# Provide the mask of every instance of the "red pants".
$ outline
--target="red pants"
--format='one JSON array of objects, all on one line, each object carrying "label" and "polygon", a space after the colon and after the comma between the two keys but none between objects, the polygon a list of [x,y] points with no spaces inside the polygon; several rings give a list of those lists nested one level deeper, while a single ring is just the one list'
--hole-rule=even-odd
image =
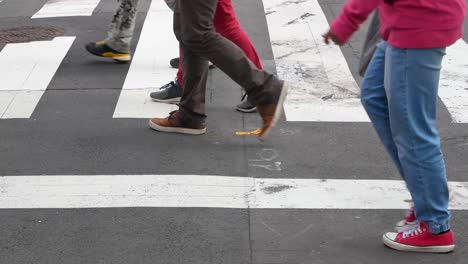
[{"label": "red pants", "polygon": [[[213,23],[215,28],[218,33],[227,39],[231,41],[243,50],[249,59],[256,65],[258,69],[263,69],[261,62],[256,50],[251,41],[245,32],[240,25],[237,19],[231,0],[218,0],[218,4],[216,12],[214,18]],[[180,87],[183,87],[183,60],[182,53],[180,53],[180,58],[178,71],[177,75],[177,79]]]}]

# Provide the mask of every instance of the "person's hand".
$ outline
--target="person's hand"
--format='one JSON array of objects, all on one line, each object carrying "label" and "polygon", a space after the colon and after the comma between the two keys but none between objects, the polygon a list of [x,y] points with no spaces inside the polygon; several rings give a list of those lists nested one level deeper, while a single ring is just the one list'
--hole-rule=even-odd
[{"label": "person's hand", "polygon": [[332,40],[336,45],[342,46],[344,44],[330,29],[328,32],[321,36],[324,38],[324,42],[329,45]]}]

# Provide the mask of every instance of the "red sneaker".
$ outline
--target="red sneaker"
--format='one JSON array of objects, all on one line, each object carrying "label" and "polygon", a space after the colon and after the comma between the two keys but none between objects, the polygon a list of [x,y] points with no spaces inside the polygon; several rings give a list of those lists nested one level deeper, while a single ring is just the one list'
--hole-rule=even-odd
[{"label": "red sneaker", "polygon": [[418,224],[418,220],[416,218],[414,209],[414,205],[411,205],[411,206],[408,210],[405,218],[397,223],[395,227],[395,230],[398,232],[406,231],[410,229],[411,229]]},{"label": "red sneaker", "polygon": [[387,246],[393,249],[403,251],[405,251],[435,253],[447,253],[453,251],[455,247],[453,230],[442,234],[435,235],[430,232],[426,223],[420,221],[418,225],[409,230],[397,233],[393,232],[389,232],[383,235],[383,243]]}]

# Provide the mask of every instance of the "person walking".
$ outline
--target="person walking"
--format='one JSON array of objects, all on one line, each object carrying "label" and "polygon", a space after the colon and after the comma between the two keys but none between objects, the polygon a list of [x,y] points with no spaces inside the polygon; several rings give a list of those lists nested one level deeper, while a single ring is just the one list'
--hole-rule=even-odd
[{"label": "person walking", "polygon": [[167,118],[154,118],[149,120],[149,125],[152,129],[163,132],[178,133],[197,135],[206,133],[206,126],[205,97],[208,68],[208,60],[225,73],[245,90],[249,97],[257,106],[257,110],[262,119],[263,124],[259,136],[262,140],[266,139],[281,114],[282,106],[287,94],[288,85],[272,74],[257,68],[239,47],[215,31],[213,23],[219,0],[177,0],[174,13],[174,33],[179,41],[183,56],[184,86],[182,97],[179,106],[179,110],[171,112]]},{"label": "person walking", "polygon": [[[117,9],[113,17],[107,38],[101,41],[89,43],[85,46],[86,50],[92,54],[97,56],[109,58],[121,63],[125,63],[131,60],[130,50],[131,42],[133,38],[135,25],[136,21],[137,7],[139,0],[119,0]],[[168,5],[173,5],[174,0],[167,0]]]},{"label": "person walking", "polygon": [[445,49],[462,37],[462,27],[466,9],[465,0],[427,0],[423,1],[401,0],[349,0],[341,13],[332,23],[330,29],[324,36],[325,43],[332,41],[339,45],[344,44],[374,9],[378,8],[381,22],[380,33],[382,40],[379,44],[366,71],[362,86],[361,100],[380,139],[396,165],[408,188],[414,204],[414,215],[417,224],[398,232],[388,232],[383,235],[383,243],[393,249],[405,251],[432,252],[449,252],[454,250],[455,244],[454,234],[450,226],[450,213],[448,208],[449,194],[444,160],[440,145],[440,139],[436,126],[437,95],[442,59],[445,54]]},{"label": "person walking", "polygon": [[[136,19],[138,0],[119,0],[118,8],[114,14],[108,35],[106,39],[101,41],[88,43],[85,47],[87,51],[94,55],[112,59],[120,63],[125,63],[131,60],[130,48],[134,33]],[[239,46],[259,69],[263,68],[257,52],[246,33],[241,27],[236,17],[231,0],[221,0],[218,5],[214,21],[216,30],[225,37],[229,39]],[[158,91],[151,93],[150,96],[154,101],[169,103],[178,103],[182,94],[183,80],[183,69],[181,60],[178,58],[171,60],[170,65],[178,69],[176,80],[165,85]],[[241,112],[248,113],[256,111],[256,105],[248,98],[236,106],[236,109]],[[174,10],[176,0],[164,0],[170,9]]]},{"label": "person walking", "polygon": [[[236,16],[234,8],[232,4],[232,0],[219,0],[214,17],[213,22],[214,27],[217,33],[229,40],[243,50],[246,55],[254,64],[259,70],[263,69],[263,67],[258,54],[250,39],[241,26]],[[184,77],[183,70],[183,56],[181,52],[178,67],[178,71],[177,76],[174,82],[170,82],[158,91],[151,93],[150,96],[154,101],[168,103],[179,103],[182,95],[183,81]],[[236,110],[246,113],[255,112],[256,108],[255,104],[248,98],[241,103],[237,105]]]}]

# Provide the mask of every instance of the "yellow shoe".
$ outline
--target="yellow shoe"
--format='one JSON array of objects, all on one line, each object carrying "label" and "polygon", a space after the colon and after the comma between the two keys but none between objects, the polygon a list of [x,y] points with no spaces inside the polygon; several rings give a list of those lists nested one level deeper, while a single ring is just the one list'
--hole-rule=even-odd
[{"label": "yellow shoe", "polygon": [[109,47],[105,42],[106,41],[98,41],[100,42],[93,43],[89,43],[85,46],[87,51],[94,55],[102,57],[110,58],[118,62],[122,62],[123,63],[127,62],[131,60],[131,55],[128,53],[124,53],[116,51]]}]

